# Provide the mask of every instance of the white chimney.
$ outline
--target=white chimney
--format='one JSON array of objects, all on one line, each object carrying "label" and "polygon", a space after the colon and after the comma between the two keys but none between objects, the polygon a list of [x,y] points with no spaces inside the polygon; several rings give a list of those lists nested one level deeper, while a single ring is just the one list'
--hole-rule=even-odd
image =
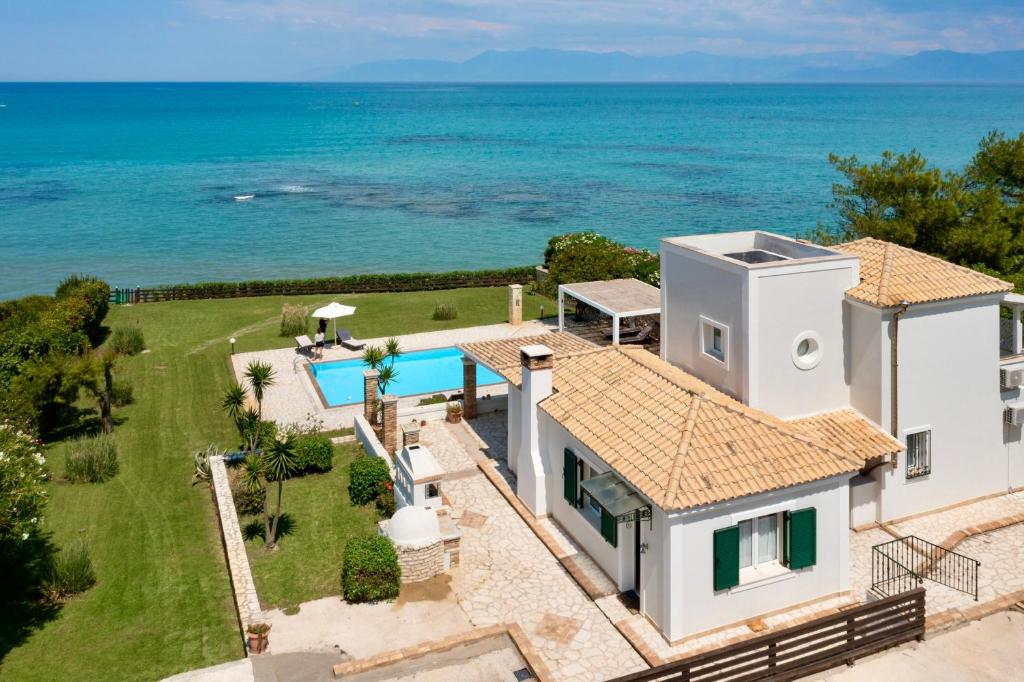
[{"label": "white chimney", "polygon": [[538,403],[552,394],[553,351],[545,345],[523,346],[520,351],[522,377],[520,419],[520,445],[517,468],[517,495],[536,516],[546,514],[545,474],[539,442]]}]

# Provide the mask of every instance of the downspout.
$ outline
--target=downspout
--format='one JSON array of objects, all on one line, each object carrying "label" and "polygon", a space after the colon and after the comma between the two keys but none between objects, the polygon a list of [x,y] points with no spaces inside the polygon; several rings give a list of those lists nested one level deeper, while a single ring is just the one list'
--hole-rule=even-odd
[{"label": "downspout", "polygon": [[[890,431],[893,438],[899,440],[898,429],[898,335],[900,318],[906,313],[909,307],[909,301],[901,300],[897,308],[893,313],[891,327],[891,339],[890,400]],[[897,465],[895,454],[892,461],[894,470]]]}]

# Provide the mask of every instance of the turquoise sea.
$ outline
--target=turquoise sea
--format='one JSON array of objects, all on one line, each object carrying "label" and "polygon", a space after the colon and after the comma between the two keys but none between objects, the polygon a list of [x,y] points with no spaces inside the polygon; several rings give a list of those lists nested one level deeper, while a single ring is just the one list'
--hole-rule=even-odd
[{"label": "turquoise sea", "polygon": [[636,246],[656,248],[658,237],[695,232],[760,228],[792,233],[829,219],[830,184],[838,179],[826,160],[830,151],[876,159],[882,150],[918,148],[940,167],[958,167],[970,158],[980,137],[994,127],[1016,134],[1024,125],[1024,88],[1008,86],[736,85],[543,85],[149,84],[0,84],[0,298],[47,291],[68,272],[94,272],[118,287],[222,279],[301,277],[373,271],[471,269],[537,262],[549,234],[589,228]]}]

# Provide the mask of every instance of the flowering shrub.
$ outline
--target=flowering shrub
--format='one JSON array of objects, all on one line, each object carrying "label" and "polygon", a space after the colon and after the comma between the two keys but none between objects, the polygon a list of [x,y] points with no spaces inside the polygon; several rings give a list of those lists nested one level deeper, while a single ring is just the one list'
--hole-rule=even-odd
[{"label": "flowering shrub", "polygon": [[46,498],[44,483],[47,477],[44,458],[36,441],[26,433],[3,421],[0,425],[0,543],[12,543],[23,542],[38,534],[42,519],[42,513]]},{"label": "flowering shrub", "polygon": [[656,286],[660,285],[660,264],[658,255],[649,251],[627,246],[593,232],[581,232],[554,236],[549,241],[544,257],[549,273],[543,284],[543,293],[549,296],[557,295],[558,284],[625,278],[635,278]]}]

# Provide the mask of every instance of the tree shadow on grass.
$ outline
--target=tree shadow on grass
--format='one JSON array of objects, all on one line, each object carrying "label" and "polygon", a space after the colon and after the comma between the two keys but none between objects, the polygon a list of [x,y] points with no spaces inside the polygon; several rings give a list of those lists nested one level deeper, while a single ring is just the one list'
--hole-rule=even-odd
[{"label": "tree shadow on grass", "polygon": [[42,590],[42,584],[47,567],[56,550],[48,537],[35,537],[23,542],[5,543],[0,548],[0,574],[3,578],[3,586],[0,592],[0,661],[1,663],[9,652],[26,641],[33,632],[55,618],[61,606],[45,599]]},{"label": "tree shadow on grass", "polygon": [[[257,539],[265,540],[264,527],[262,517],[258,517],[245,525],[242,529],[243,539],[246,541]],[[293,533],[295,529],[295,524],[291,516],[286,512],[281,514],[277,532],[277,540],[279,541],[284,537]],[[270,516],[270,522],[273,526],[274,516]]]}]

